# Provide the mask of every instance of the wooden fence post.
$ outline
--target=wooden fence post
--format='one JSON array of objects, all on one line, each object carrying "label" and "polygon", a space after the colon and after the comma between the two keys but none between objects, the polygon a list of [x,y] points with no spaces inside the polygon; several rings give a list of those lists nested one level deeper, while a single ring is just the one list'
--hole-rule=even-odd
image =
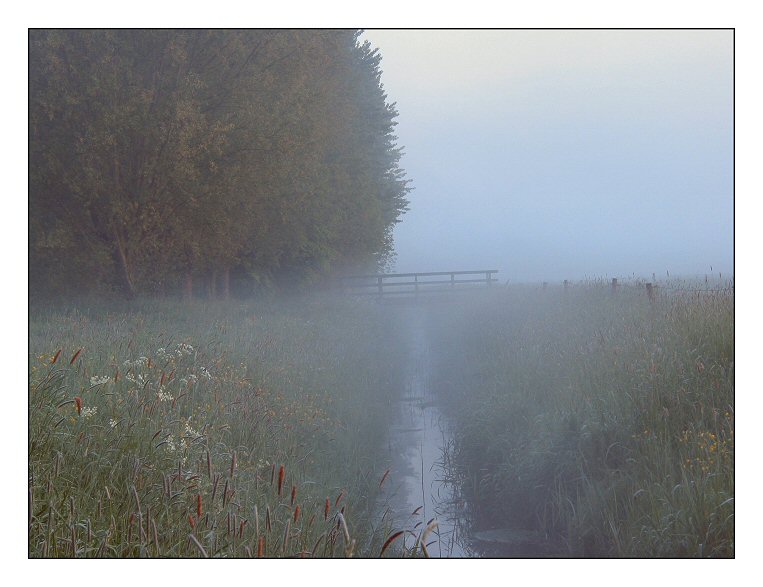
[{"label": "wooden fence post", "polygon": [[654,301],[654,293],[653,284],[651,283],[646,283],[646,291],[649,299],[651,303],[652,302]]}]

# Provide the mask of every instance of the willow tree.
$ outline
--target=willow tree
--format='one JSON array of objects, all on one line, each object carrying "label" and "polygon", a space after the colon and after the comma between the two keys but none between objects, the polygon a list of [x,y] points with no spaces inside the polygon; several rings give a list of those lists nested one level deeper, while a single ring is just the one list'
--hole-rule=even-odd
[{"label": "willow tree", "polygon": [[190,293],[203,282],[211,293],[227,291],[231,270],[246,280],[272,284],[320,279],[348,263],[380,263],[391,251],[391,228],[405,210],[407,190],[392,132],[396,113],[380,86],[379,53],[358,42],[358,31],[181,31],[73,31],[42,30],[30,32],[30,275],[34,291],[89,291],[120,290],[127,295],[184,289]]}]

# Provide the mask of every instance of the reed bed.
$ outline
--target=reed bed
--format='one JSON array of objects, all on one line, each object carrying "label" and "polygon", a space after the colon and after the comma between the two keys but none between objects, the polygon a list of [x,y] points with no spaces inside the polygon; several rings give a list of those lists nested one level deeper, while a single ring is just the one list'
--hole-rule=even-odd
[{"label": "reed bed", "polygon": [[674,282],[657,287],[653,301],[647,297],[643,283],[622,284],[614,293],[606,282],[576,283],[566,287],[516,286],[501,288],[461,306],[431,307],[427,326],[439,359],[435,379],[457,431],[449,457],[452,475],[473,507],[472,526],[477,529],[509,527],[530,530],[543,538],[549,553],[559,556],[734,557],[734,300],[732,283]]}]

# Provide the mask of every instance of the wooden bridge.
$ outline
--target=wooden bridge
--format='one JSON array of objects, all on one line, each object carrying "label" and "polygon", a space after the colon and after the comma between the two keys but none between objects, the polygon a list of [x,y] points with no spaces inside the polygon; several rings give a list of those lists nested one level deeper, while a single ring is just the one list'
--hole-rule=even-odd
[{"label": "wooden bridge", "polygon": [[341,282],[342,290],[346,293],[353,295],[374,295],[378,296],[393,295],[412,295],[416,296],[422,293],[435,293],[450,292],[478,287],[488,287],[499,281],[494,276],[499,270],[475,270],[473,271],[456,271],[413,273],[399,273],[356,275],[344,277]]}]

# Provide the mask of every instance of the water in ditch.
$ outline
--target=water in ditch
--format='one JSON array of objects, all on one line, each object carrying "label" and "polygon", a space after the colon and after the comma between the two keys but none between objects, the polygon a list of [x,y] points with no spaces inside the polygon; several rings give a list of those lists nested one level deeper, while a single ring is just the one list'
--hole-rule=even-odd
[{"label": "water in ditch", "polygon": [[469,502],[461,496],[448,458],[453,441],[452,429],[442,409],[434,381],[434,360],[426,326],[426,309],[420,302],[400,305],[398,316],[401,327],[405,329],[409,343],[408,361],[403,392],[397,407],[397,417],[389,432],[387,451],[391,470],[384,484],[382,506],[390,530],[408,530],[401,538],[409,549],[414,545],[424,529],[434,519],[438,523],[426,539],[428,554],[432,557],[527,557],[550,556],[534,533],[515,528],[489,527],[472,528]]}]

